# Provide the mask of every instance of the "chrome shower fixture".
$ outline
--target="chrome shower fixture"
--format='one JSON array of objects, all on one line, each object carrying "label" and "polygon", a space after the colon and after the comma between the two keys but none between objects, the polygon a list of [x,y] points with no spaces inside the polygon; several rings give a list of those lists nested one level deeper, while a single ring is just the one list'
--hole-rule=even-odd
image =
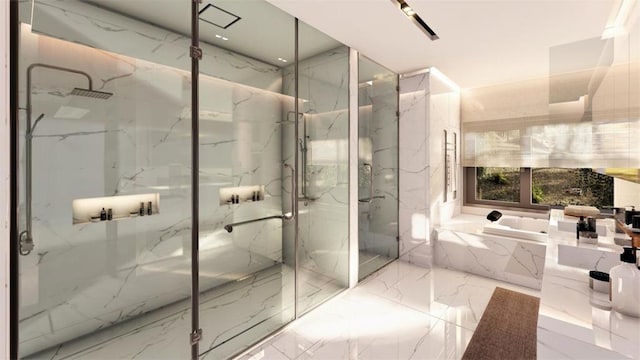
[{"label": "chrome shower fixture", "polygon": [[113,94],[108,92],[104,92],[95,90],[87,89],[75,88],[71,91],[70,95],[81,96],[92,98],[101,99],[109,99]]},{"label": "chrome shower fixture", "polygon": [[74,88],[69,95],[88,97],[98,99],[108,99],[114,94],[95,90],[94,91],[92,79],[88,73],[78,70],[40,63],[33,63],[27,69],[26,100],[26,122],[25,145],[25,207],[26,229],[19,234],[19,251],[20,255],[25,256],[30,254],[34,247],[32,231],[32,145],[33,133],[38,123],[44,118],[44,114],[41,114],[32,125],[31,78],[33,69],[39,67],[81,75],[85,77],[88,81],[88,89]]}]

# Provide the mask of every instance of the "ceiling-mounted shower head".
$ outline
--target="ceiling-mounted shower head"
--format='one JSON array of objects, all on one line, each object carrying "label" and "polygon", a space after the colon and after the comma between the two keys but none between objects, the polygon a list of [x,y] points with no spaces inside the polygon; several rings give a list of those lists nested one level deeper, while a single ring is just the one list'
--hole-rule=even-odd
[{"label": "ceiling-mounted shower head", "polygon": [[71,91],[70,95],[81,96],[99,99],[108,99],[113,95],[112,93],[99,91],[88,89],[75,88]]}]

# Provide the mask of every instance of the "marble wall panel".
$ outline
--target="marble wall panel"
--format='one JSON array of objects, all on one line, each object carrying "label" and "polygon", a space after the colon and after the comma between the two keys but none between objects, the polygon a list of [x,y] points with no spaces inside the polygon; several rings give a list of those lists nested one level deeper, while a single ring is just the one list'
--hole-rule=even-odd
[{"label": "marble wall panel", "polygon": [[[189,296],[191,217],[190,173],[191,115],[190,73],[184,71],[31,33],[28,25],[21,28],[21,99],[25,99],[26,65],[37,62],[86,71],[94,80],[94,88],[114,94],[107,101],[69,96],[72,87],[87,87],[86,79],[75,74],[40,68],[33,69],[33,119],[44,113],[33,132],[33,232],[36,248],[32,254],[21,258],[21,353],[25,355],[138,316],[157,308]],[[265,90],[210,77],[201,76],[201,225],[201,285],[203,290],[266,268],[282,260],[281,243],[282,222],[278,220],[238,228],[231,234],[221,229],[225,223],[281,213],[281,113],[290,98]],[[160,193],[160,212],[154,215],[104,223],[72,224],[71,202],[75,199],[140,193]],[[219,188],[243,185],[265,185],[265,201],[233,205],[219,205]],[[62,113],[64,107],[88,112],[79,119]],[[281,84],[281,74],[271,71],[269,84]],[[241,68],[240,72],[254,71],[257,78],[266,79],[264,70]],[[21,146],[21,180],[24,181],[24,142]]]},{"label": "marble wall panel", "polygon": [[429,245],[429,231],[430,225],[428,201],[429,191],[429,170],[428,151],[429,129],[427,120],[428,112],[429,84],[428,74],[422,74],[400,79],[400,98],[399,107],[400,111],[399,126],[399,214],[400,258],[406,261],[412,262],[411,252],[418,247]]},{"label": "marble wall panel", "polygon": [[445,131],[457,134],[458,157],[460,152],[460,107],[459,92],[451,88],[429,70],[415,75],[403,77],[400,81],[400,238],[400,250],[401,258],[417,265],[429,267],[433,264],[433,245],[437,237],[435,227],[460,213],[462,189],[461,166],[458,158],[454,170],[457,176],[457,195],[455,199],[445,197]]}]

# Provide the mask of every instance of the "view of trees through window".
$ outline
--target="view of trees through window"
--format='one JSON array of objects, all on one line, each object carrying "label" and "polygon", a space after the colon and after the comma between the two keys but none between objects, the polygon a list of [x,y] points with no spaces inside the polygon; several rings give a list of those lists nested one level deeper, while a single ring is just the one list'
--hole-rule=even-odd
[{"label": "view of trees through window", "polygon": [[476,199],[481,200],[489,200],[509,202],[519,202],[520,198],[520,168],[484,167],[476,167],[477,185]]},{"label": "view of trees through window", "polygon": [[596,172],[589,168],[532,168],[476,167],[476,200],[487,200],[520,203],[520,194],[530,193],[530,204],[554,206],[581,205],[588,205],[600,208],[613,205],[613,178]]},{"label": "view of trees through window", "polygon": [[539,204],[560,206],[575,205],[589,205],[601,208],[607,206],[613,206],[613,178],[609,176],[597,173],[588,168],[579,168],[575,169],[563,168],[534,168],[532,171],[532,203]]}]

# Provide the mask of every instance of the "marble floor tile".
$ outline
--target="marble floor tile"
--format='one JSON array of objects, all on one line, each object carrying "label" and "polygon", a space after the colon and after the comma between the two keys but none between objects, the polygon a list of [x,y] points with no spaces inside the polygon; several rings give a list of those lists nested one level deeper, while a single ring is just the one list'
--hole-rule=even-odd
[{"label": "marble floor tile", "polygon": [[[280,352],[275,355],[291,359],[329,359],[333,360],[348,359],[457,359],[461,358],[486,307],[496,286],[539,296],[539,291],[458,271],[439,268],[426,269],[400,261],[395,261],[368,277],[356,287],[343,293],[321,305],[313,311],[289,325],[279,334],[248,354],[269,354],[273,347]],[[245,360],[251,357],[240,357]]]},{"label": "marble floor tile", "polygon": [[524,287],[459,271],[440,268],[422,268],[400,261],[396,261],[369,277],[365,281],[352,291],[363,291],[398,303],[469,329],[474,330],[496,286],[522,292],[535,296],[540,296],[539,291]]},{"label": "marble floor tile", "polygon": [[[237,357],[242,360],[281,359],[460,359],[496,286],[502,287],[538,296],[535,290],[457,271],[438,268],[426,269],[396,260],[370,276],[354,289],[342,292],[291,323],[260,345]],[[189,310],[177,304],[173,308],[169,307],[152,321],[125,323],[107,333],[91,335],[38,354],[33,359],[170,359],[185,358],[189,351],[185,336],[191,327]],[[250,292],[263,293],[262,298],[275,300],[277,304],[271,311],[265,302],[257,304],[256,312],[274,320],[274,324],[266,324],[274,331],[282,324],[275,308],[287,299],[274,297],[273,289],[290,277],[291,273],[285,269],[281,272],[265,273],[261,281],[254,281]],[[236,299],[244,299],[244,288],[204,297],[203,315],[226,309],[229,325],[254,320],[233,318],[235,310],[226,307],[233,303],[248,305]],[[333,282],[308,272],[299,277],[304,281],[308,276],[308,295],[326,295],[327,287],[331,292],[335,291]],[[219,320],[224,313],[203,318],[203,325],[209,333],[203,347],[217,342],[216,337],[229,331],[224,325],[217,331],[210,331],[217,327],[207,322]],[[261,336],[247,332],[228,341],[248,345]],[[203,355],[202,359],[226,358],[233,352],[221,352],[217,349]],[[283,287],[282,293],[290,291]],[[316,287],[323,291],[313,291]]]}]

